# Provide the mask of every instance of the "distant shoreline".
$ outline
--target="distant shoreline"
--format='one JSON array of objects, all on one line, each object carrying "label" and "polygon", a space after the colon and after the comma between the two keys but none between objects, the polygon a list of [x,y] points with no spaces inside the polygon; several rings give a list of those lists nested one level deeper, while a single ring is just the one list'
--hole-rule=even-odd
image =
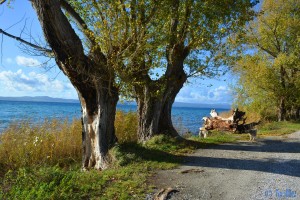
[{"label": "distant shoreline", "polygon": [[[0,97],[0,101],[5,101],[24,102],[35,102],[54,103],[80,103],[79,100],[73,99],[54,98],[46,96],[38,96],[36,97],[25,96],[21,97]],[[220,109],[231,109],[231,105],[229,104],[210,104],[192,103],[176,102],[172,105],[175,107],[195,108],[201,108]],[[136,103],[134,102],[127,102],[123,103],[117,103],[120,105],[136,105]]]}]

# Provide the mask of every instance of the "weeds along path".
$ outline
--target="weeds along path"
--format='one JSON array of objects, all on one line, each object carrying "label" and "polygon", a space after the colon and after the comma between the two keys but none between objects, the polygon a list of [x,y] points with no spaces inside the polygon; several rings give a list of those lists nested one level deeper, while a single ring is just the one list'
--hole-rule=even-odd
[{"label": "weeds along path", "polygon": [[231,144],[224,144],[215,146],[205,149],[199,149],[193,154],[186,157],[184,163],[179,168],[171,170],[159,171],[153,179],[158,190],[171,187],[180,192],[173,193],[169,199],[174,200],[220,199],[224,200],[243,199],[300,199],[300,131],[281,137],[276,137],[258,138],[256,142],[242,142]]}]

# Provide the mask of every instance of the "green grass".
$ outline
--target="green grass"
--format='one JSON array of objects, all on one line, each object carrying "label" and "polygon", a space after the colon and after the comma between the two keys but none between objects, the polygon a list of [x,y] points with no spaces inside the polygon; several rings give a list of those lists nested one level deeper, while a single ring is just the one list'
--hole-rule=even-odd
[{"label": "green grass", "polygon": [[205,147],[209,145],[214,145],[224,143],[229,143],[236,142],[238,138],[237,139],[236,134],[228,133],[230,132],[216,131],[211,131],[209,137],[205,138],[199,138],[198,136],[194,136],[190,138],[192,140],[201,142],[200,144],[201,146],[199,147]]},{"label": "green grass", "polygon": [[141,165],[130,165],[117,169],[111,169],[103,171],[95,171],[81,172],[78,167],[64,169],[57,166],[51,167],[41,167],[36,169],[32,168],[21,168],[16,171],[9,171],[5,176],[2,186],[2,191],[0,194],[0,199],[109,199],[128,199],[132,196],[139,200],[146,191],[144,185],[147,177],[145,172],[148,169]]},{"label": "green grass", "polygon": [[268,136],[280,136],[292,133],[296,131],[300,130],[300,123],[298,122],[292,122],[285,121],[281,122],[271,122],[265,123],[259,126],[258,129],[258,136],[263,136],[261,137]]}]

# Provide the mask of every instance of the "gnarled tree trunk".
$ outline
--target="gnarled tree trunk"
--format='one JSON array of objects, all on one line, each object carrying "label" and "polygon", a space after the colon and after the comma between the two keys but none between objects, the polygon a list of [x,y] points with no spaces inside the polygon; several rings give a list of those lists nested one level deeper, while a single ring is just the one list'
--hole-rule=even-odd
[{"label": "gnarled tree trunk", "polygon": [[116,141],[114,126],[115,115],[118,98],[118,89],[113,86],[114,74],[111,68],[108,66],[106,58],[91,37],[90,39],[92,46],[89,55],[85,55],[82,42],[73,29],[70,23],[61,9],[62,5],[68,7],[67,11],[71,10],[71,14],[77,21],[81,22],[81,26],[86,27],[83,20],[79,16],[66,1],[63,1],[64,4],[57,0],[33,0],[32,3],[35,8],[46,39],[53,51],[56,62],[59,67],[70,80],[77,91],[81,103],[82,111],[82,140],[83,154],[82,167],[85,169],[95,168],[96,169],[103,169],[107,168],[109,163],[108,150]]},{"label": "gnarled tree trunk", "polygon": [[115,119],[116,105],[118,101],[118,95],[117,91],[108,91],[108,89],[103,87],[103,83],[100,88],[93,92],[93,97],[84,95],[78,91],[82,108],[82,120],[83,124],[82,131],[82,142],[83,154],[82,165],[83,169],[88,169],[92,168],[99,169],[105,169],[109,166],[110,159],[108,156],[108,151],[110,147],[114,145],[117,140],[115,134],[114,123]]},{"label": "gnarled tree trunk", "polygon": [[160,114],[161,113],[162,99],[155,94],[156,89],[157,91],[156,85],[150,84],[146,84],[144,85],[136,85],[135,87],[135,91],[137,96],[136,99],[138,107],[137,113],[138,115],[138,128],[137,133],[139,141],[143,142],[146,141],[152,137],[157,134],[159,134],[159,130],[158,125]]},{"label": "gnarled tree trunk", "polygon": [[158,125],[161,109],[161,102],[159,99],[146,95],[142,95],[145,97],[139,97],[137,101],[138,107],[138,128],[137,132],[139,141],[146,141],[152,137],[157,134],[159,134],[159,129]]},{"label": "gnarled tree trunk", "polygon": [[[141,87],[136,86],[137,101],[138,107],[138,135],[139,141],[146,141],[155,135],[160,134],[168,135],[174,137],[179,135],[173,125],[172,120],[172,106],[178,93],[187,79],[187,77],[182,68],[178,67],[178,63],[176,63],[177,67],[175,66],[170,66],[170,69],[167,74],[167,78],[162,79],[161,82],[157,82],[153,81],[152,84],[146,84]],[[183,60],[179,64],[183,64]]]},{"label": "gnarled tree trunk", "polygon": [[163,97],[164,101],[161,112],[159,120],[159,132],[168,135],[175,137],[179,135],[177,131],[174,127],[172,121],[172,106],[178,93],[187,79],[186,75],[183,73],[176,73],[177,78],[176,76],[174,79],[176,81],[171,81],[166,88],[165,96]]}]

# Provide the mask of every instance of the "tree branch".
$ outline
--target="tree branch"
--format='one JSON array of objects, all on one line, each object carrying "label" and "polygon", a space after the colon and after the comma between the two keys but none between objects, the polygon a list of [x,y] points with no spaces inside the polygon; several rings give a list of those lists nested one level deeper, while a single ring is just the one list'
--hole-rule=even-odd
[{"label": "tree branch", "polygon": [[86,30],[90,32],[87,25],[83,19],[80,16],[68,2],[64,0],[61,0],[59,1],[61,6],[66,12],[70,14],[70,15],[76,22],[84,34],[91,44],[95,44],[95,38],[90,35],[85,33],[84,30]]},{"label": "tree branch", "polygon": [[180,33],[182,37],[181,39],[183,42],[186,38],[186,36],[188,32],[189,19],[191,15],[191,11],[192,3],[191,1],[187,0],[185,9],[185,13],[182,28],[181,26],[181,30]]},{"label": "tree branch", "polygon": [[19,37],[13,35],[6,32],[2,29],[0,29],[0,33],[1,33],[20,42],[32,47],[33,48],[39,51],[41,51],[49,55],[50,56],[53,52],[52,50],[36,45],[25,40]]},{"label": "tree branch", "polygon": [[260,46],[259,40],[256,36],[255,38],[255,35],[253,31],[253,29],[250,25],[249,29],[250,28],[249,32],[250,31],[252,35],[255,40],[256,46],[260,48],[260,49],[264,51],[275,58],[277,57],[277,54],[265,48],[261,45]]},{"label": "tree branch", "polygon": [[257,47],[259,47],[259,48],[267,53],[275,58],[277,57],[276,53],[273,52],[267,49],[262,46],[257,42]]}]

